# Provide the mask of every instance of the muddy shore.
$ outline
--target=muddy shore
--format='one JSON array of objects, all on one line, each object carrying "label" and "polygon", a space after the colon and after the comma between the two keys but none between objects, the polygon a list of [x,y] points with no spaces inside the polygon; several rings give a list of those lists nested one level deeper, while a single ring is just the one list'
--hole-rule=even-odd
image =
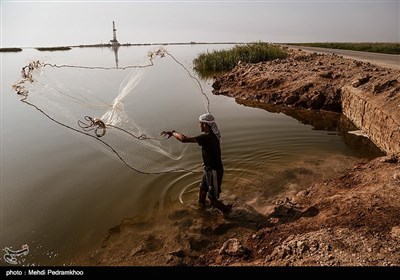
[{"label": "muddy shore", "polygon": [[[126,219],[108,231],[100,244],[89,253],[76,258],[73,263],[77,265],[126,266],[284,266],[400,266],[400,155],[395,148],[393,153],[368,161],[354,163],[351,168],[337,171],[334,176],[327,179],[322,175],[312,181],[304,181],[304,188],[300,192],[275,199],[274,205],[263,208],[237,205],[229,215],[224,216],[219,211],[208,207],[198,210],[195,202],[189,207],[183,208],[179,206],[164,214],[164,218],[135,217]],[[321,55],[294,50],[288,59],[256,64],[240,64],[230,72],[214,79],[214,94],[224,94],[235,98],[239,103],[271,110],[285,110],[294,114],[297,108],[343,112],[343,87],[349,86],[359,90],[371,100],[378,100],[380,106],[391,110],[400,104],[400,71],[340,57],[335,55]],[[395,121],[389,131],[398,131],[399,110],[389,111]],[[253,195],[261,205],[263,197],[257,193]],[[222,196],[223,200],[234,200],[234,198]],[[396,137],[393,132],[390,137]]]}]

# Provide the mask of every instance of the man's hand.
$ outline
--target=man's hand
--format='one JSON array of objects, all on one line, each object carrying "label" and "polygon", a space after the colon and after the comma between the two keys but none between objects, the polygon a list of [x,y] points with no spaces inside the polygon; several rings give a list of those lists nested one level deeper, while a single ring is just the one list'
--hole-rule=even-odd
[{"label": "man's hand", "polygon": [[163,137],[167,137],[167,139],[171,137],[175,131],[175,130],[171,131],[163,131],[159,134]]},{"label": "man's hand", "polygon": [[188,137],[183,134],[179,133],[174,130],[170,131],[163,131],[159,134],[163,137],[167,137],[168,140],[171,136],[173,136],[179,141],[185,143],[197,143],[197,141],[195,137]]}]

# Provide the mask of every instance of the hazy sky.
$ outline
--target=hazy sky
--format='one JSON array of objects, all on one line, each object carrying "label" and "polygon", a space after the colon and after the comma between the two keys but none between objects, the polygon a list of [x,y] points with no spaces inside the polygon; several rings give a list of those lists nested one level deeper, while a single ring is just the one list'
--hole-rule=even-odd
[{"label": "hazy sky", "polygon": [[287,1],[283,0],[279,1],[5,1],[1,0],[1,47],[33,47],[105,43],[112,39],[112,21],[116,21],[117,37],[120,43],[188,42],[192,41],[201,42],[252,42],[256,41],[279,42],[325,42],[329,41],[374,42],[380,41],[395,42],[400,40],[400,0],[390,1],[384,0],[364,1]]}]

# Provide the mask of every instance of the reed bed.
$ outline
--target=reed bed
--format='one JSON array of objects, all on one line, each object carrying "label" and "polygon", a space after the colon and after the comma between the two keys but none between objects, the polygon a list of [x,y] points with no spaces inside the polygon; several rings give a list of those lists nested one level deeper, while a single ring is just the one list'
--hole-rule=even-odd
[{"label": "reed bed", "polygon": [[200,53],[193,61],[195,70],[202,76],[207,76],[207,73],[213,73],[232,70],[239,62],[246,63],[255,63],[277,59],[283,59],[288,56],[287,52],[282,47],[268,43],[257,42],[259,43],[251,43],[243,45],[236,45],[232,48],[227,50],[217,50],[210,52]]}]

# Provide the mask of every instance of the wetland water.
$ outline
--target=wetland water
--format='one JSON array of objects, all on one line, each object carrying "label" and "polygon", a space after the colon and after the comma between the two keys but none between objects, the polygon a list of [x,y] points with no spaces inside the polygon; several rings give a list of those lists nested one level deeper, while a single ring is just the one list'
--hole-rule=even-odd
[{"label": "wetland water", "polygon": [[[33,108],[22,103],[10,86],[19,79],[21,68],[32,60],[61,64],[112,67],[116,65],[115,54],[110,48],[74,48],[64,52],[41,52],[29,48],[19,53],[2,53],[1,88],[1,248],[8,247],[18,251],[24,243],[29,245],[29,253],[21,264],[52,265],[68,264],[73,256],[88,249],[101,239],[107,231],[123,219],[139,215],[152,216],[176,207],[188,207],[194,203],[197,197],[197,188],[201,175],[190,173],[171,173],[158,175],[142,174],[135,172],[102,150],[96,142],[78,137],[71,131],[51,121]],[[308,111],[282,112],[265,108],[254,108],[246,104],[237,104],[233,98],[212,95],[212,80],[199,80],[210,101],[210,108],[222,133],[222,156],[225,168],[221,199],[240,205],[247,205],[262,213],[277,197],[295,193],[314,180],[328,178],[349,167],[362,158],[372,158],[380,154],[378,150],[364,139],[337,129],[339,115],[328,115],[332,121],[328,124],[321,124],[320,120],[326,118],[321,114]],[[138,122],[156,129],[174,129],[187,135],[199,135],[198,116],[205,112],[204,99],[199,93],[193,94],[193,80],[167,63],[145,75],[136,90],[149,95],[149,99],[138,97],[134,109],[141,112],[138,116]],[[78,89],[81,82],[94,91],[107,91],[115,98],[122,80],[130,72],[123,70],[112,70],[109,74],[90,72],[90,83],[85,83],[89,78],[83,74],[76,80],[64,80],[63,76],[53,78]],[[190,45],[186,46],[164,46],[167,50],[196,76],[192,69],[192,60],[201,52],[231,47],[226,45]],[[146,55],[147,51],[156,47],[121,47],[118,52],[118,67],[134,64]],[[201,149],[196,143],[186,149],[185,159],[201,165]],[[166,104],[175,108],[172,112],[164,109]]]}]

